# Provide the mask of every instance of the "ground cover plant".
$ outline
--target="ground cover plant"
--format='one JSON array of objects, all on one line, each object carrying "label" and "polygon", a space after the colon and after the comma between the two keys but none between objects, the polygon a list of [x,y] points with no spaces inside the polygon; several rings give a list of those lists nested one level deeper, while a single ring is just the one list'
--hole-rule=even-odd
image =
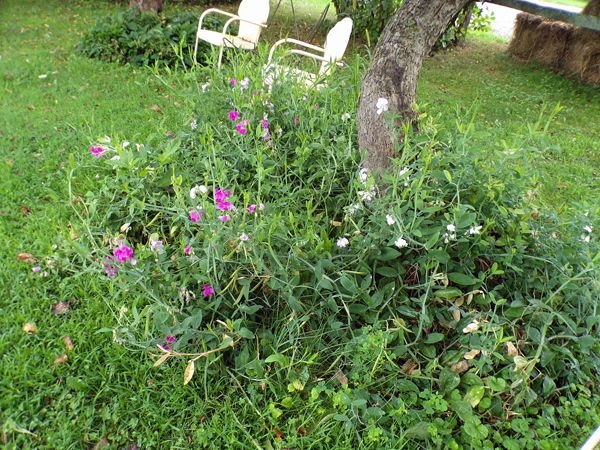
[{"label": "ground cover plant", "polygon": [[[465,93],[451,57],[441,56],[430,63],[445,74],[436,84],[432,69],[423,76],[423,100],[428,103],[420,135],[407,137],[394,170],[382,185],[360,172],[353,118],[363,60],[356,60],[320,92],[279,85],[269,97],[261,86],[256,59],[236,59],[220,74],[207,69],[181,74],[139,72],[68,55],[75,38],[49,60],[45,49],[68,32],[51,20],[57,9],[31,11],[46,27],[39,51],[18,59],[35,34],[26,28],[4,57],[15,64],[1,75],[11,112],[2,112],[3,230],[3,286],[12,296],[3,302],[2,371],[2,439],[7,447],[72,448],[97,445],[188,448],[405,448],[428,447],[567,448],[577,446],[598,420],[597,371],[597,195],[589,174],[598,168],[590,149],[598,94],[540,70],[532,74],[499,54],[484,66],[493,86],[489,91],[462,75],[474,88]],[[513,95],[536,98],[529,103],[503,99],[498,88],[508,74],[519,79]],[[56,17],[92,21],[93,14],[81,3],[76,12],[62,5]],[[491,44],[472,42],[461,64],[474,64]],[[102,93],[91,89],[116,77],[121,81]],[[551,191],[546,177],[553,177],[567,187]],[[560,100],[564,107],[554,118],[545,113]],[[552,201],[561,207],[559,217],[543,204]],[[37,333],[25,334],[23,324],[36,322]],[[574,184],[564,165],[581,171]],[[581,103],[589,114],[575,116]],[[575,100],[560,94],[577,90]],[[28,91],[17,87],[38,80]],[[161,355],[169,358],[152,370]]]}]

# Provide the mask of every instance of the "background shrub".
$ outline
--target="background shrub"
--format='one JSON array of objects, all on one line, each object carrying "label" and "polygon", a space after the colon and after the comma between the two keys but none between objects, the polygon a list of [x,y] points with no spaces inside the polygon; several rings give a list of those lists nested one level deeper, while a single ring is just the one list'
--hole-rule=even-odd
[{"label": "background shrub", "polygon": [[[85,33],[77,48],[78,52],[86,56],[110,62],[127,63],[138,66],[151,65],[174,67],[180,66],[191,67],[196,33],[198,24],[198,15],[190,12],[180,13],[170,16],[164,16],[151,13],[142,13],[135,9],[129,9],[102,18],[98,18],[95,26]],[[199,62],[203,63],[210,48],[206,43],[200,43],[198,52]],[[209,16],[206,21],[208,27],[222,27],[225,22],[214,16]]]},{"label": "background shrub", "polygon": [[[396,12],[402,4],[402,0],[333,0],[338,17],[351,17],[354,22],[353,32],[365,37],[370,45],[376,43],[387,22]],[[463,9],[451,22],[448,28],[438,40],[436,47],[443,48],[456,44],[465,37],[467,30],[488,30],[491,23],[491,17],[484,14],[480,7],[472,3]]]}]

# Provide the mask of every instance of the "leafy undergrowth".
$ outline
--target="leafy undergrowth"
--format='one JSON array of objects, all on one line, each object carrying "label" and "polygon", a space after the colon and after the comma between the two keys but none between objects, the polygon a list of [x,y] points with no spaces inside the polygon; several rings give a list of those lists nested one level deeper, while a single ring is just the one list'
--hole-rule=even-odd
[{"label": "leafy undergrowth", "polygon": [[[2,311],[0,413],[2,443],[9,448],[80,448],[84,447],[197,448],[573,448],[580,444],[598,422],[597,209],[592,195],[559,219],[535,193],[541,170],[530,146],[541,146],[553,131],[562,144],[572,137],[586,139],[574,123],[570,105],[532,135],[523,124],[493,127],[447,106],[435,120],[424,117],[421,133],[401,143],[394,170],[381,182],[359,173],[360,154],[356,151],[355,108],[363,61],[336,73],[329,88],[316,92],[278,84],[270,96],[260,84],[256,59],[235,60],[220,74],[208,70],[156,77],[70,55],[78,36],[59,41],[79,21],[96,15],[82,3],[76,12],[50,2],[48,11],[32,8],[44,37],[31,52],[35,28],[16,19],[0,21],[6,27],[22,30],[3,56],[2,86],[10,106],[1,115],[2,248]],[[509,152],[498,152],[500,138],[512,141]],[[501,107],[481,111],[500,115]],[[565,155],[580,148],[563,146]],[[168,360],[152,368],[163,354]],[[582,87],[583,98],[595,99]]]}]

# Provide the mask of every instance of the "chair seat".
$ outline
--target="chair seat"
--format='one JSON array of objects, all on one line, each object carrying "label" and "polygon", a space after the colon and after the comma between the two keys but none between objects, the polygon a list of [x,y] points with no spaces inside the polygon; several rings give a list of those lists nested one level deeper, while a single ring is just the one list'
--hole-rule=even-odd
[{"label": "chair seat", "polygon": [[205,41],[213,45],[220,46],[224,46],[228,48],[240,48],[248,50],[252,50],[255,48],[255,44],[235,36],[224,34],[221,32],[209,30],[200,30],[198,33],[198,39]]},{"label": "chair seat", "polygon": [[295,68],[271,63],[265,66],[264,74],[264,83],[268,86],[272,86],[276,79],[283,78],[287,78],[303,83],[307,86],[314,86],[317,79],[316,74],[308,72]]}]

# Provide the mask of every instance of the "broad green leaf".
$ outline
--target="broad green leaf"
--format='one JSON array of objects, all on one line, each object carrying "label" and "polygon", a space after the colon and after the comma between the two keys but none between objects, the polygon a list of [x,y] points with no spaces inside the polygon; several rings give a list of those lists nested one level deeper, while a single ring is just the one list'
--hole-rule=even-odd
[{"label": "broad green leaf", "polygon": [[465,286],[469,286],[479,284],[480,280],[469,275],[463,273],[457,272],[452,272],[447,275],[449,280],[459,285]]},{"label": "broad green leaf", "polygon": [[464,398],[464,400],[470,404],[473,407],[477,406],[483,397],[485,393],[485,388],[482,386],[472,386],[467,392]]}]

